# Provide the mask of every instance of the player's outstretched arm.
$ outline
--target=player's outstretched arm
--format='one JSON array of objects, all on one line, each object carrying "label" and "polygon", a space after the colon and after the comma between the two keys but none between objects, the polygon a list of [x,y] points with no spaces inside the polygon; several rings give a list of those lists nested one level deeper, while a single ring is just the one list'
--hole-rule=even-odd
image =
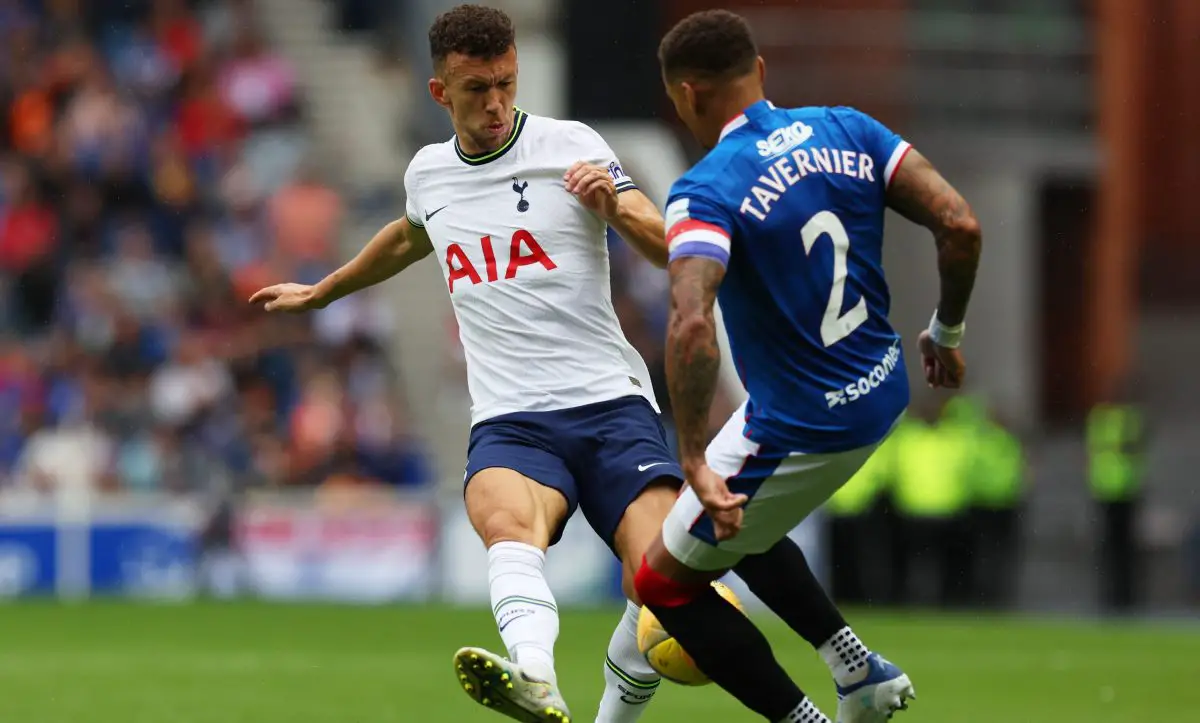
[{"label": "player's outstretched arm", "polygon": [[266,311],[284,311],[299,312],[323,308],[338,299],[390,278],[432,252],[432,244],[425,230],[412,225],[405,216],[384,226],[353,259],[314,285],[287,283],[267,287],[256,292],[250,299],[251,304],[262,303]]},{"label": "player's outstretched arm", "polygon": [[980,224],[966,201],[940,174],[924,156],[912,148],[901,162],[887,190],[888,205],[911,221],[930,229],[936,240],[941,288],[936,318],[943,324],[954,328],[964,321],[974,284],[981,251],[982,237]]},{"label": "player's outstretched arm", "polygon": [[664,220],[656,205],[639,190],[630,190],[619,194],[617,213],[609,222],[621,237],[646,259],[659,268],[666,268],[668,263],[668,248],[665,238]]}]

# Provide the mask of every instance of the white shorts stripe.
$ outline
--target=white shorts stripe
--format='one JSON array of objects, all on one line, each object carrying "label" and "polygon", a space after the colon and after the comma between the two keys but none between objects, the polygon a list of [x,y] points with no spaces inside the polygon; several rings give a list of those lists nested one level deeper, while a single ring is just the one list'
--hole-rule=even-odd
[{"label": "white shorts stripe", "polygon": [[708,447],[706,456],[709,467],[729,480],[733,489],[752,495],[744,510],[742,528],[734,538],[719,542],[708,539],[709,527],[703,520],[703,506],[690,486],[680,495],[664,523],[663,532],[665,546],[676,559],[695,570],[716,571],[731,568],[746,555],[765,552],[786,536],[855,474],[877,448],[878,444],[833,454],[811,454],[795,453],[788,455],[771,471],[769,460],[753,470],[754,463],[764,452],[761,446],[744,436],[744,404],[730,418]]}]

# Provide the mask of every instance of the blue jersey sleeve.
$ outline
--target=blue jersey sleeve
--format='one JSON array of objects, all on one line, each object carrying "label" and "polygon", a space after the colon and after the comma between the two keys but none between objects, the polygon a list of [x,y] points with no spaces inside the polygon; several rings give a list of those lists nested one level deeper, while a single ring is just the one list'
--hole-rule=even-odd
[{"label": "blue jersey sleeve", "polygon": [[885,188],[890,184],[900,163],[911,148],[910,144],[889,128],[869,115],[852,108],[840,107],[833,109],[834,114],[853,135],[862,143],[874,162],[875,168],[881,170],[876,180],[882,182]]},{"label": "blue jersey sleeve", "polygon": [[727,266],[729,262],[734,225],[729,213],[713,200],[703,187],[686,183],[678,183],[672,188],[665,214],[666,237],[668,245],[670,261],[687,257],[702,257],[709,258]]}]

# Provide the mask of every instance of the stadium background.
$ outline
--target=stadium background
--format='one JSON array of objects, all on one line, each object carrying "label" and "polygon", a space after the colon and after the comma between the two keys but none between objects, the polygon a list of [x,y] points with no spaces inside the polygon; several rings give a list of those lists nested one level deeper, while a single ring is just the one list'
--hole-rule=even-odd
[{"label": "stadium background", "polygon": [[[449,136],[445,117],[424,95],[426,28],[448,0],[0,0],[0,599],[0,717],[30,720],[455,720],[485,716],[455,697],[445,662],[458,644],[498,642],[486,613],[485,555],[461,513],[461,474],[467,429],[465,375],[443,282],[431,258],[394,281],[308,317],[270,318],[243,302],[262,283],[321,278],[402,209],[402,171],[417,146]],[[985,228],[984,260],[970,316],[971,396],[1020,441],[1025,460],[1016,573],[1002,598],[1018,617],[932,610],[941,601],[920,569],[902,600],[879,593],[889,583],[869,580],[859,625],[915,670],[928,720],[1009,720],[1017,714],[1062,720],[1137,721],[1200,708],[1193,684],[1200,594],[1200,502],[1195,493],[1200,386],[1193,368],[1200,344],[1200,209],[1185,190],[1200,184],[1200,4],[1192,0],[740,0],[725,4],[750,18],[769,65],[769,93],[777,104],[847,104],[876,114],[933,159],[973,204]],[[654,201],[697,154],[662,95],[653,51],[663,30],[705,0],[496,0],[518,23],[523,108],[585,120],[601,131]],[[1132,613],[1156,623],[1089,622],[1101,608],[1103,515],[1089,490],[1085,419],[1098,402],[1133,403],[1147,419],[1144,478],[1127,550],[1138,574]],[[616,565],[579,521],[550,556],[548,578],[567,612],[560,651],[580,716],[599,694],[599,656],[615,618]],[[612,238],[614,300],[626,332],[661,379],[665,278]],[[885,251],[897,328],[910,337],[926,323],[937,294],[933,246],[924,233],[894,218]],[[717,693],[670,690],[646,720],[746,718]],[[830,521],[820,514],[796,532],[829,579]],[[915,384],[914,415],[934,419],[944,399]],[[808,676],[812,660],[778,633],[782,655]],[[722,419],[743,392],[728,378],[713,420]]]}]

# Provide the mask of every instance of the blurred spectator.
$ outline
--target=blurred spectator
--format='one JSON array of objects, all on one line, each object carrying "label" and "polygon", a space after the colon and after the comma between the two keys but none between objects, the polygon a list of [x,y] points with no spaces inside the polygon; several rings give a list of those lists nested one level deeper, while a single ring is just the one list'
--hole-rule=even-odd
[{"label": "blurred spectator", "polygon": [[0,272],[11,282],[11,296],[8,302],[13,324],[22,329],[44,325],[49,319],[57,282],[54,256],[58,239],[58,220],[53,210],[41,197],[28,171],[19,164],[8,173],[3,205],[0,209]]},{"label": "blurred spectator", "polygon": [[296,86],[293,69],[284,59],[270,52],[264,47],[261,37],[252,24],[239,26],[233,49],[233,55],[222,70],[220,80],[222,94],[226,102],[237,112],[241,119],[252,124],[280,120],[294,108]]},{"label": "blurred spectator", "polygon": [[226,271],[234,273],[266,258],[266,230],[261,211],[261,195],[256,184],[249,171],[244,165],[231,170],[222,181],[221,190],[225,206],[216,223],[214,240],[219,258]]},{"label": "blurred spectator", "polygon": [[269,217],[275,244],[274,251],[298,265],[303,275],[318,280],[331,270],[334,254],[334,245],[343,214],[343,204],[337,192],[320,181],[314,168],[306,164],[294,180],[278,190],[270,202]]},{"label": "blurred spectator", "polygon": [[[180,136],[172,130],[166,130],[155,139],[151,154],[151,190],[171,221],[176,221],[195,207],[199,200],[197,184]],[[163,229],[165,235],[170,236],[170,242],[162,245],[178,255],[180,230],[177,223],[170,223],[168,227]]]},{"label": "blurred spectator", "polygon": [[30,436],[21,454],[15,478],[15,485],[18,491],[40,495],[88,489],[98,490],[111,488],[113,484],[113,439],[93,421],[93,414],[103,403],[103,397],[108,391],[105,381],[90,374],[84,380],[84,404],[72,414],[65,415],[53,424],[43,426]]},{"label": "blurred spectator", "polygon": [[54,99],[49,89],[38,82],[35,68],[22,64],[13,70],[14,82],[11,91],[13,98],[9,111],[10,141],[15,149],[32,157],[42,157],[51,149],[53,142],[54,116]]},{"label": "blurred spectator", "polygon": [[244,131],[242,120],[218,90],[211,65],[202,61],[195,65],[183,81],[182,98],[177,108],[175,120],[179,141],[184,152],[192,163],[200,166],[205,170],[204,177],[211,182],[219,159],[225,156],[242,136]]},{"label": "blurred spectator", "polygon": [[73,169],[87,178],[98,180],[118,178],[128,172],[145,152],[146,130],[145,120],[135,105],[120,96],[107,69],[97,65],[90,68],[81,85],[68,104],[60,128],[61,144]]},{"label": "blurred spectator", "polygon": [[154,103],[175,85],[183,68],[168,52],[168,48],[162,41],[167,39],[156,34],[150,20],[146,19],[134,27],[119,34],[119,40],[113,43],[115,49],[112,62],[115,79],[118,85],[144,102]]},{"label": "blurred spectator", "polygon": [[177,72],[188,72],[202,58],[204,51],[204,42],[202,24],[189,13],[186,0],[157,0],[153,7],[151,20],[154,34],[162,49],[163,54],[168,58]]},{"label": "blurred spectator", "polygon": [[181,339],[170,362],[157,368],[151,377],[149,391],[151,407],[157,421],[176,428],[190,424],[203,412],[213,407],[230,393],[233,387],[228,369],[221,360],[206,354],[202,339],[195,337]]},{"label": "blurred spectator", "polygon": [[115,294],[123,309],[141,320],[149,320],[174,305],[176,293],[179,285],[174,273],[162,257],[155,255],[152,240],[147,229],[139,224],[131,224],[118,231],[117,249],[108,266],[108,286]]},{"label": "blurred spectator", "polygon": [[301,475],[310,471],[336,453],[339,439],[343,436],[346,421],[344,393],[341,383],[331,371],[322,369],[313,373],[307,381],[291,420],[292,458],[295,471]]},{"label": "blurred spectator", "polygon": [[227,0],[223,2],[208,2],[201,8],[200,21],[203,31],[204,40],[213,55],[223,55],[229,52],[238,33],[238,28],[249,26],[255,22],[252,6],[252,0]]}]

